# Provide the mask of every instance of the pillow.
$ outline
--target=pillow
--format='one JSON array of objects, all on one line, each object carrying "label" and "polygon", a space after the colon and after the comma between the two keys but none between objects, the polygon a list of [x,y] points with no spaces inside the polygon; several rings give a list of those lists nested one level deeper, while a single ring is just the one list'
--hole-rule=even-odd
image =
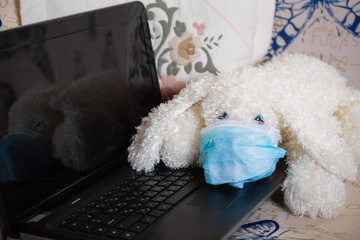
[{"label": "pillow", "polygon": [[[147,10],[153,47],[155,53],[158,75],[164,101],[169,99],[189,82],[206,74],[215,74],[250,64],[261,62],[267,51],[271,37],[275,5],[275,0],[227,0],[225,5],[223,0],[186,1],[172,0],[142,0]],[[130,0],[116,0],[112,1],[96,0],[80,0],[76,1],[68,0],[57,1],[41,0],[20,0],[22,24],[27,24],[53,18],[117,4],[128,2]]]},{"label": "pillow", "polygon": [[326,62],[336,68],[342,75],[348,79],[348,84],[353,87],[360,89],[360,83],[359,79],[360,73],[360,13],[359,9],[360,5],[360,1],[289,1],[277,0],[274,19],[273,34],[271,44],[266,59],[268,59],[283,52],[302,52],[316,57]]}]

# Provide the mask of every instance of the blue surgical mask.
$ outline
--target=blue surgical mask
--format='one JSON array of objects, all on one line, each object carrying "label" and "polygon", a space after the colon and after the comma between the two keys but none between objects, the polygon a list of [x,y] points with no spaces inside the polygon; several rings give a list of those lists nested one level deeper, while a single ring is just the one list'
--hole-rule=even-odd
[{"label": "blue surgical mask", "polygon": [[205,128],[201,131],[200,146],[200,155],[199,162],[204,169],[205,179],[207,183],[215,185],[222,184],[228,184],[235,187],[242,188],[244,183],[256,181],[271,175],[275,169],[276,165],[278,159],[284,157],[286,152],[285,150],[277,147],[278,137],[278,132],[272,127],[238,121],[228,120],[222,120]]}]

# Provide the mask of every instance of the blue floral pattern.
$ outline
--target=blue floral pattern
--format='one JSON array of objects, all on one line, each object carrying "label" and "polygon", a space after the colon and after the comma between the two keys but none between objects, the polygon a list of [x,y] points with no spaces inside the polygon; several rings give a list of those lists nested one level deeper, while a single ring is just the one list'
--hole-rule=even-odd
[{"label": "blue floral pattern", "polygon": [[[274,239],[283,240],[288,240],[295,239],[295,238],[289,238],[283,237],[281,236],[284,234],[290,231],[291,230],[284,231],[279,234],[278,235],[278,231],[280,228],[279,224],[275,221],[271,220],[261,220],[263,221],[259,221],[243,225],[237,230],[236,230],[232,236],[227,239],[230,240],[265,240],[276,240]],[[312,240],[314,239],[308,238],[304,239],[302,239],[302,240]],[[296,238],[297,239],[297,240],[301,240],[301,239]]]},{"label": "blue floral pattern", "polygon": [[274,22],[272,42],[267,54],[267,59],[269,59],[273,56],[282,53],[301,33],[306,34],[306,30],[312,26],[315,22],[319,22],[321,18],[326,21],[331,21],[336,23],[339,36],[340,34],[340,28],[344,29],[354,36],[360,38],[360,2],[357,0],[307,0],[303,1],[299,0],[276,0],[276,8]]}]

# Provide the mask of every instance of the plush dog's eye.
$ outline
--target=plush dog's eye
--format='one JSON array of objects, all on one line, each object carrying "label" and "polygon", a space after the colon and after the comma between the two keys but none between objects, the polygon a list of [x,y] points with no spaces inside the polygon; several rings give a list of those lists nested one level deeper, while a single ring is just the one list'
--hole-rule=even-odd
[{"label": "plush dog's eye", "polygon": [[221,120],[222,120],[228,117],[228,114],[225,112],[224,112],[217,118]]},{"label": "plush dog's eye", "polygon": [[261,115],[257,115],[259,116],[256,116],[254,120],[258,122],[258,124],[264,124],[264,120],[262,119]]}]

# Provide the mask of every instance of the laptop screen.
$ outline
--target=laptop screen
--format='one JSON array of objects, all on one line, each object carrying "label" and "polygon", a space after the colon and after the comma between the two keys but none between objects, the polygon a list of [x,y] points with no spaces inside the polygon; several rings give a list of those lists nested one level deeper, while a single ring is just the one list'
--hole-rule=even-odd
[{"label": "laptop screen", "polygon": [[[0,33],[0,123],[1,157],[0,162],[2,209],[4,215],[15,217],[70,185],[112,161],[126,161],[126,158],[116,158],[125,154],[131,137],[140,121],[152,108],[161,102],[161,98],[156,73],[145,11],[141,4],[130,4],[121,7],[117,6],[5,31]],[[14,219],[5,220],[11,223]]]}]

